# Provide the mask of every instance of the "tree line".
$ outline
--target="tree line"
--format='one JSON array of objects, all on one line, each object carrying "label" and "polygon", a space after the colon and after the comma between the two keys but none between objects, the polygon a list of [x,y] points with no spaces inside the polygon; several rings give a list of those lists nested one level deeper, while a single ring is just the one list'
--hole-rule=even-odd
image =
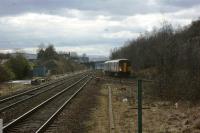
[{"label": "tree line", "polygon": [[6,59],[7,61],[3,64],[0,65],[0,82],[2,81],[6,81],[12,79],[22,79],[30,75],[30,72],[31,66],[27,59],[21,54],[19,53],[17,53],[16,56],[12,56],[8,54],[1,54],[0,58],[1,60]]},{"label": "tree line", "polygon": [[48,47],[44,48],[40,48],[38,49],[37,58],[37,65],[41,65],[46,67],[47,69],[51,71],[51,74],[62,74],[68,72],[72,72],[78,70],[84,69],[85,67],[85,66],[75,62],[71,59],[66,59],[62,54],[58,54],[55,49],[53,45],[49,45]]},{"label": "tree line", "polygon": [[152,90],[153,94],[159,97],[166,99],[180,100],[182,99],[195,101],[200,99],[200,36],[200,20],[196,20],[189,25],[184,27],[180,27],[177,29],[173,28],[171,24],[165,22],[162,27],[155,29],[151,32],[147,32],[136,39],[130,41],[126,43],[123,47],[119,48],[113,49],[110,55],[112,59],[121,58],[125,58],[129,59],[132,63],[132,69],[136,76],[143,78],[152,79],[156,80],[156,86],[154,86]]},{"label": "tree line", "polygon": [[30,61],[25,58],[23,54],[24,53],[16,53],[16,55],[14,56],[10,54],[0,54],[0,61],[5,60],[5,63],[0,62],[0,82],[7,81],[13,79],[23,79],[32,77],[32,70],[36,67],[41,66],[45,67],[50,71],[50,75],[59,74],[63,74],[67,72],[72,72],[78,70],[84,69],[86,67],[85,66],[75,62],[73,60],[69,59],[67,59],[63,56],[57,53],[53,45],[50,45],[45,48],[39,48],[37,54],[37,60],[33,61]]}]

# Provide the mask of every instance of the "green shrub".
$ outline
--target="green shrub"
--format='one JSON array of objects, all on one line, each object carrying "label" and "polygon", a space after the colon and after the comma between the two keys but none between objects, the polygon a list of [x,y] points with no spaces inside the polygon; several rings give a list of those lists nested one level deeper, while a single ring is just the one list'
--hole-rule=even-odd
[{"label": "green shrub", "polygon": [[7,68],[8,68],[15,74],[15,78],[18,79],[24,79],[22,78],[27,77],[30,71],[30,67],[31,68],[29,63],[27,59],[22,55],[21,54],[17,54],[15,57],[11,57],[6,64],[5,64]]},{"label": "green shrub", "polygon": [[0,82],[7,81],[14,78],[15,76],[13,72],[8,68],[6,66],[0,65],[0,76],[1,74],[0,78]]}]

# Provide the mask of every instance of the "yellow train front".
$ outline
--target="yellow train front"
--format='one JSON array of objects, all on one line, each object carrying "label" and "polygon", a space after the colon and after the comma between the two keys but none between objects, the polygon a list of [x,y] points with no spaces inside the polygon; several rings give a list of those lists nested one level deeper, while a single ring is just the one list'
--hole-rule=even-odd
[{"label": "yellow train front", "polygon": [[131,64],[129,60],[127,59],[118,59],[114,60],[106,61],[104,64],[104,72],[106,75],[117,76],[129,76],[131,72]]}]

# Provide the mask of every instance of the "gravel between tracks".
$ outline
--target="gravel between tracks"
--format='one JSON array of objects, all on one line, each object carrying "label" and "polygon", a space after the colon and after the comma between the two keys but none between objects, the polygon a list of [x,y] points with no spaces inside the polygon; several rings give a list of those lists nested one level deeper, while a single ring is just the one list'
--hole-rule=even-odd
[{"label": "gravel between tracks", "polygon": [[91,113],[95,111],[94,110],[98,104],[97,97],[99,94],[99,90],[100,92],[99,85],[102,83],[97,82],[94,80],[92,80],[84,89],[78,94],[70,104],[66,106],[64,110],[58,116],[52,124],[46,131],[47,132],[66,133],[83,133],[85,132],[86,133],[91,130],[94,123],[88,123],[91,118]]}]

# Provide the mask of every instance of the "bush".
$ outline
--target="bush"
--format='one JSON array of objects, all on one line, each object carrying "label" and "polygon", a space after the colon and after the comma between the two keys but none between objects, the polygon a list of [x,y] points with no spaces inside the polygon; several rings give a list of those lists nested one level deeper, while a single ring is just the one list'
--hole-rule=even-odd
[{"label": "bush", "polygon": [[7,63],[6,61],[6,67],[10,69],[15,75],[15,78],[18,79],[22,79],[28,76],[28,75],[30,71],[30,66],[28,61],[23,55],[19,54],[18,53],[15,57],[11,57],[8,61]]},{"label": "bush", "polygon": [[7,81],[14,78],[15,76],[13,72],[8,68],[4,66],[0,65],[0,76],[1,74],[0,78],[0,82]]}]

